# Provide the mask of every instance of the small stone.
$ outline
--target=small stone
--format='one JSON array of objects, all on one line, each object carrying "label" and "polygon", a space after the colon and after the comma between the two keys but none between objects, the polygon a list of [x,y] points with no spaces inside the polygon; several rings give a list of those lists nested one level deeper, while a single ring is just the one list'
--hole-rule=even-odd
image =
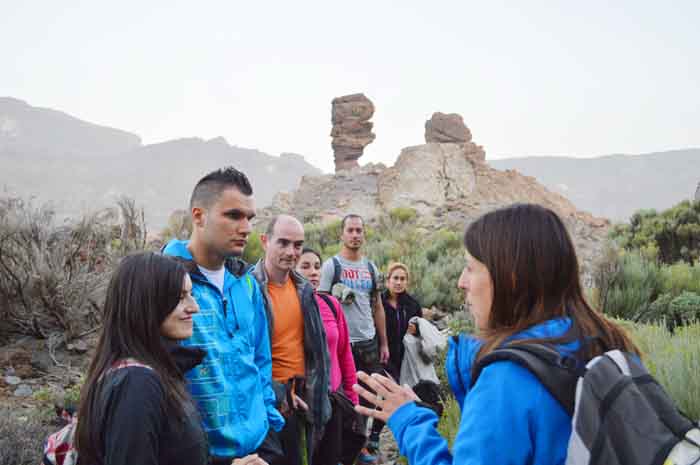
[{"label": "small stone", "polygon": [[5,382],[9,385],[18,385],[22,382],[21,378],[20,378],[16,376],[6,376],[5,378]]},{"label": "small stone", "polygon": [[31,388],[28,385],[24,384],[20,384],[13,394],[16,397],[27,397],[31,396],[33,392]]},{"label": "small stone", "polygon": [[33,368],[42,372],[49,372],[49,371],[53,365],[51,358],[47,351],[36,351],[32,353],[30,363]]},{"label": "small stone", "polygon": [[88,347],[86,342],[81,340],[76,341],[76,342],[68,344],[67,347],[68,350],[77,353],[84,353],[88,351]]}]

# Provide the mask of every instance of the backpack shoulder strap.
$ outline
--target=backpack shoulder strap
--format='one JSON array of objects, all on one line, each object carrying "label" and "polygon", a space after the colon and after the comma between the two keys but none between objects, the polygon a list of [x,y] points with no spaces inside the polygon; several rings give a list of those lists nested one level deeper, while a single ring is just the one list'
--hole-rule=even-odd
[{"label": "backpack shoulder strap", "polygon": [[377,283],[376,270],[374,264],[370,261],[368,259],[368,267],[371,277],[372,282],[372,286],[371,293],[373,294],[376,292],[377,288]]},{"label": "backpack shoulder strap", "polygon": [[340,262],[336,256],[332,256],[332,260],[334,267],[334,271],[333,278],[331,283],[331,287],[337,283],[340,282],[341,273],[342,269]]},{"label": "backpack shoulder strap", "polygon": [[317,294],[328,306],[332,311],[336,320],[337,322],[338,320],[338,315],[337,310],[332,300],[329,295],[322,293],[317,293]]},{"label": "backpack shoulder strap", "polygon": [[538,380],[562,406],[568,414],[573,416],[575,405],[576,387],[579,377],[582,373],[577,369],[575,358],[562,356],[557,350],[550,346],[544,344],[530,343],[524,344],[513,344],[496,349],[478,361],[475,365],[472,372],[472,386],[474,386],[483,369],[492,363],[505,360],[516,363],[531,372]]}]

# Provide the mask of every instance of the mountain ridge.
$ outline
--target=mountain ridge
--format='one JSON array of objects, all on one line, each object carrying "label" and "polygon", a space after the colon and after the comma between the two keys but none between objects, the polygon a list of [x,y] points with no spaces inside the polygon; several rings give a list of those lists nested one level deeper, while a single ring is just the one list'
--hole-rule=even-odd
[{"label": "mountain ridge", "polygon": [[665,209],[691,197],[700,178],[700,148],[687,148],[633,155],[627,154],[613,154],[592,158],[587,158],[535,156],[489,160],[491,166],[500,170],[514,169],[523,174],[533,177],[550,189],[566,196],[578,207],[591,213],[618,221],[627,220],[635,211],[645,208]]},{"label": "mountain ridge", "polygon": [[246,173],[253,184],[256,201],[261,206],[267,205],[278,192],[294,189],[303,175],[320,175],[321,171],[306,161],[302,155],[287,153],[275,156],[260,151],[231,145],[221,136],[209,139],[185,137],[144,145],[139,136],[122,130],[93,124],[57,110],[34,107],[20,99],[1,97],[0,102],[0,162],[3,168],[0,178],[0,187],[11,194],[53,204],[60,219],[82,214],[89,210],[113,206],[118,197],[125,195],[144,206],[149,229],[157,231],[166,225],[169,216],[174,210],[186,208],[191,190],[199,178],[211,171],[230,164]]}]

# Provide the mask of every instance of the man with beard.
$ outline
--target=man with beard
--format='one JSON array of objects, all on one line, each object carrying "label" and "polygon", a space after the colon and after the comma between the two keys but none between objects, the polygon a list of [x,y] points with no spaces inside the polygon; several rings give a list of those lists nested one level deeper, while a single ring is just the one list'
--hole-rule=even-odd
[{"label": "man with beard", "polygon": [[[339,254],[325,261],[321,270],[321,280],[318,291],[330,293],[338,282],[347,288],[345,292],[346,298],[341,300],[348,326],[353,356],[357,370],[369,373],[383,373],[382,365],[389,361],[389,352],[386,331],[385,313],[377,287],[377,267],[361,253],[364,240],[364,223],[362,217],[354,213],[343,218],[341,225],[342,229],[341,236],[342,246]],[[375,454],[378,448],[378,438],[372,438],[367,448],[362,450],[359,460],[364,463],[376,462]]]}]

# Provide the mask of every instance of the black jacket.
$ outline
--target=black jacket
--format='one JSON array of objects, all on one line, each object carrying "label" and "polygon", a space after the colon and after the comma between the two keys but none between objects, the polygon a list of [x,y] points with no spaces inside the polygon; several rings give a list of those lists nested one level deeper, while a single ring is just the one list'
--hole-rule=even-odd
[{"label": "black jacket", "polygon": [[386,320],[386,328],[390,357],[387,369],[394,378],[398,381],[404,354],[403,338],[406,333],[408,326],[408,322],[412,317],[417,316],[422,317],[422,308],[415,298],[405,292],[399,295],[398,300],[398,308],[394,308],[389,302],[389,291],[385,290],[382,294],[382,301],[385,312]]},{"label": "black jacket", "polygon": [[[165,410],[164,401],[165,391],[156,372],[145,367],[126,367],[112,372],[106,375],[98,397],[102,420],[100,436],[104,445],[103,465],[206,465],[208,461],[208,446],[205,434],[201,426],[198,412],[194,405],[190,402],[183,406],[186,418],[180,419]],[[190,349],[178,346],[172,346],[171,353],[183,373],[200,363],[204,355],[202,349]]]}]

